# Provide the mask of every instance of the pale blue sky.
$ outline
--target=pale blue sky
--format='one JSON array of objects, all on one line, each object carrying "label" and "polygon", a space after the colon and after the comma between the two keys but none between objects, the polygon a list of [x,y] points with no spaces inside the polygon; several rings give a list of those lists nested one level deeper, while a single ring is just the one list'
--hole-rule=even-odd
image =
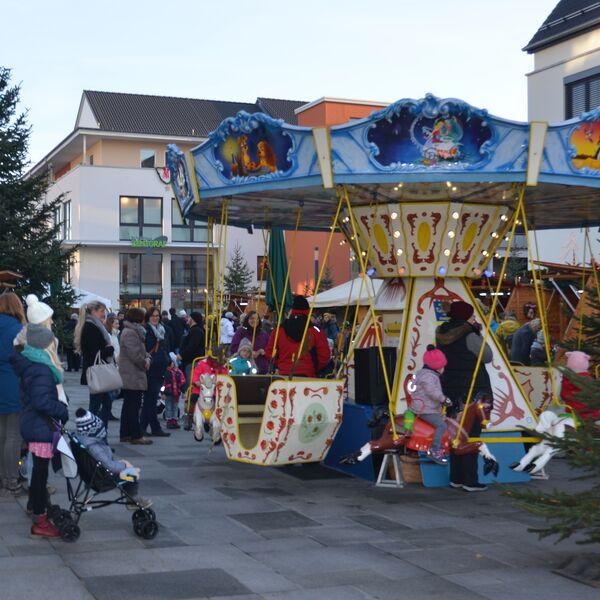
[{"label": "pale blue sky", "polygon": [[247,101],[262,96],[310,101],[323,96],[389,101],[405,97],[421,98],[427,91],[443,97],[458,97],[499,116],[519,120],[527,119],[526,73],[533,69],[533,57],[521,51],[559,0],[399,0],[374,3],[356,0],[252,1],[235,0],[207,1],[108,0],[84,3],[64,0],[4,0],[2,8],[2,35],[0,39],[0,64],[13,69],[13,83],[22,82],[22,106],[29,109],[29,120],[33,128],[30,151],[33,161],[39,160],[72,130],[83,89]]}]

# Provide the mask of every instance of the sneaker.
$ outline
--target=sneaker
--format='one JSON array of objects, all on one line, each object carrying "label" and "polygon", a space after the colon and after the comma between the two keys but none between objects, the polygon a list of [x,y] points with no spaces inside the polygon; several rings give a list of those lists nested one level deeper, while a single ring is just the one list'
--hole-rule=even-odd
[{"label": "sneaker", "polygon": [[441,449],[435,451],[427,450],[427,457],[431,460],[437,464],[442,465],[448,465],[448,459],[445,453]]},{"label": "sneaker", "polygon": [[451,481],[449,482],[449,486],[455,489],[462,489],[463,487],[463,485],[459,483],[455,483]]},{"label": "sneaker", "polygon": [[140,496],[137,496],[127,503],[127,509],[134,511],[140,509],[146,509],[152,507],[152,500],[146,499]]},{"label": "sneaker", "polygon": [[464,491],[471,492],[477,492],[484,491],[488,489],[488,486],[480,483],[475,483],[477,484],[463,485],[462,484],[462,488]]},{"label": "sneaker", "polygon": [[120,436],[120,443],[127,443],[131,442],[131,437],[126,436],[122,436],[121,438]]},{"label": "sneaker", "polygon": [[171,434],[168,432],[162,430],[158,430],[160,431],[150,433],[150,436],[155,437],[169,437]]},{"label": "sneaker", "polygon": [[30,532],[31,537],[38,538],[57,538],[61,536],[60,532],[48,519],[46,514],[39,516],[37,522],[32,524]]},{"label": "sneaker", "polygon": [[147,438],[143,437],[140,437],[142,438],[131,439],[130,443],[133,445],[148,445],[153,444],[153,441]]}]

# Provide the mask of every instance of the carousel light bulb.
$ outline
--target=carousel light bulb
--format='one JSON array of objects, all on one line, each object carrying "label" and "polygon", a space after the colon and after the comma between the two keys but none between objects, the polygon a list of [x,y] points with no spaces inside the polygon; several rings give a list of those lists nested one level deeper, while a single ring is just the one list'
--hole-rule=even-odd
[{"label": "carousel light bulb", "polygon": [[366,256],[366,252],[364,250],[363,252],[362,250],[361,254],[364,258]]},{"label": "carousel light bulb", "polygon": [[395,191],[398,191],[399,187],[398,189],[398,186],[396,186],[392,189]]},{"label": "carousel light bulb", "polygon": [[510,238],[508,237],[510,236],[507,236],[503,239],[508,242]]},{"label": "carousel light bulb", "polygon": [[397,256],[401,256],[403,254],[403,250],[399,248],[396,252]]},{"label": "carousel light bulb", "polygon": [[445,256],[449,256],[451,252],[450,249],[444,249],[443,253]]},{"label": "carousel light bulb", "polygon": [[354,240],[354,236],[351,236],[350,239],[353,240]]},{"label": "carousel light bulb", "polygon": [[451,188],[453,192],[456,192],[457,191],[457,187],[455,186],[454,186]]},{"label": "carousel light bulb", "polygon": [[483,250],[482,252],[483,256],[487,256],[486,257],[490,254],[489,253],[487,250]]},{"label": "carousel light bulb", "polygon": [[395,230],[393,234],[394,238],[398,239],[399,238],[401,234],[399,230]]},{"label": "carousel light bulb", "polygon": [[487,269],[484,273],[487,278],[490,278],[492,275],[492,271],[488,270]]},{"label": "carousel light bulb", "polygon": [[504,222],[508,221],[508,217],[507,216],[503,214],[504,215],[501,215],[500,219]]},{"label": "carousel light bulb", "polygon": [[397,219],[398,215],[397,212],[392,212],[390,216],[392,220],[393,220]]},{"label": "carousel light bulb", "polygon": [[459,213],[456,211],[452,213],[452,218],[456,220],[460,219],[459,218]]},{"label": "carousel light bulb", "polygon": [[448,188],[451,188],[452,187],[452,183],[450,181],[446,181],[446,184]]},{"label": "carousel light bulb", "polygon": [[444,266],[440,266],[438,269],[438,273],[441,275],[445,275],[446,271],[446,268]]},{"label": "carousel light bulb", "polygon": [[495,232],[494,231],[491,235],[491,237],[495,239],[499,237],[497,233]]},{"label": "carousel light bulb", "polygon": [[517,225],[521,225],[522,224],[521,220],[517,220],[516,223]]},{"label": "carousel light bulb", "polygon": [[399,183],[398,186],[398,188],[402,188],[403,187],[403,183]]},{"label": "carousel light bulb", "polygon": [[476,276],[477,274],[477,276],[481,274],[481,273],[480,269],[476,268],[474,268],[473,271]]},{"label": "carousel light bulb", "polygon": [[449,231],[447,235],[448,235],[449,238],[453,239],[455,236],[455,232],[453,231]]}]

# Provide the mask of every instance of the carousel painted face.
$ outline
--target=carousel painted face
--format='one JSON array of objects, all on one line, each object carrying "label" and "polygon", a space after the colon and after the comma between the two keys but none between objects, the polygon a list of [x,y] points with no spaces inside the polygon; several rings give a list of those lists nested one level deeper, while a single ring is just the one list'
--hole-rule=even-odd
[{"label": "carousel painted face", "polygon": [[299,433],[299,438],[302,443],[309,443],[315,440],[323,433],[327,426],[327,413],[325,407],[319,403],[312,403],[306,408],[301,421]]}]

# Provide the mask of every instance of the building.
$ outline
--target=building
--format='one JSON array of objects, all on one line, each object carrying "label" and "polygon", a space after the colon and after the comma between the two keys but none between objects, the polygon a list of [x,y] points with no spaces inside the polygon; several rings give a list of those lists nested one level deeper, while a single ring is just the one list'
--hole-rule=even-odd
[{"label": "building", "polygon": [[[185,151],[197,145],[224,119],[240,111],[263,112],[291,123],[297,122],[294,110],[305,102],[260,98],[254,103],[231,102],[92,91],[84,91],[73,131],[32,168],[31,175],[50,170],[49,198],[63,197],[62,207],[54,217],[61,225],[61,237],[65,244],[79,245],[77,263],[70,275],[71,285],[110,299],[114,306],[159,304],[162,308],[202,308],[205,302],[208,230],[205,223],[183,223],[164,170],[166,145],[174,142]],[[227,247],[230,256],[237,243],[241,246],[254,276],[265,252],[262,233],[251,234],[239,228],[229,228]]]},{"label": "building", "polygon": [[[571,118],[600,106],[600,3],[589,0],[560,0],[523,50],[534,56],[534,69],[528,75],[528,116],[530,121],[547,121],[553,123]],[[577,229],[567,229],[559,231],[539,232],[538,237],[541,257],[548,261],[558,263],[581,264],[584,256],[584,233]],[[590,239],[596,259],[600,256],[599,234],[595,230],[590,232]]]}]

